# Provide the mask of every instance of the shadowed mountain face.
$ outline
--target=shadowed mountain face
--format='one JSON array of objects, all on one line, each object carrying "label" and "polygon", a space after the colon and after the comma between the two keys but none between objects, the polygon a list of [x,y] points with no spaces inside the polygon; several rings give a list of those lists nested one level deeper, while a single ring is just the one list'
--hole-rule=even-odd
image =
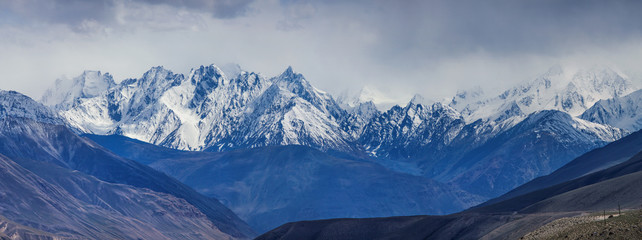
[{"label": "shadowed mountain face", "polygon": [[[574,158],[591,149],[602,146],[624,135],[621,130],[588,122],[580,119],[574,118],[565,113],[551,110],[533,113],[517,124],[490,138],[483,144],[466,152],[461,156],[453,158],[447,157],[440,160],[446,164],[451,164],[446,170],[438,175],[436,179],[453,183],[472,193],[488,197],[493,197],[506,192],[540,175],[549,173],[562,166]],[[464,141],[458,144],[464,149],[468,146],[464,143],[474,144],[468,141]],[[457,149],[451,149],[452,155],[457,156]]]},{"label": "shadowed mountain face", "polygon": [[[615,152],[632,146],[631,143],[636,141],[638,132],[630,138],[626,138],[594,151],[575,160],[563,168],[572,169],[572,174],[579,174],[580,177],[545,188],[524,194],[507,200],[468,210],[461,213],[445,216],[424,216],[364,219],[337,219],[289,223],[262,235],[257,239],[427,239],[516,239],[546,223],[562,217],[577,215],[584,211],[596,211],[617,209],[619,204],[622,208],[639,208],[642,203],[642,188],[639,187],[642,182],[642,151],[625,161],[618,160],[622,155]],[[609,152],[613,153],[613,159],[606,159],[606,163],[621,162],[604,170],[604,163],[588,157],[593,156],[609,156]]]},{"label": "shadowed mountain face", "polygon": [[367,162],[334,157],[317,150],[303,146],[290,146],[268,147],[220,153],[200,152],[186,152],[163,148],[120,136],[106,136],[88,135],[88,137],[119,154],[139,161],[175,177],[203,194],[218,198],[258,230],[265,231],[290,221],[344,217],[378,217],[400,215],[411,215],[428,213],[441,214],[455,212],[480,200],[477,196],[469,194],[454,187],[424,178],[391,171],[379,165]]},{"label": "shadowed mountain face", "polygon": [[486,202],[481,205],[487,205],[499,202],[524,194],[565,182],[621,163],[627,160],[642,150],[642,131],[638,131],[627,136],[619,140],[609,144],[604,147],[593,150],[577,158],[548,175],[537,178],[522,185],[499,197]]},{"label": "shadowed mountain face", "polygon": [[236,238],[247,238],[253,235],[252,230],[240,219],[216,200],[199,194],[180,182],[139,163],[119,157],[87,139],[81,138],[62,125],[55,115],[36,102],[18,93],[1,91],[0,96],[0,152],[2,163],[2,180],[0,184],[0,214],[18,224],[58,235],[76,238],[169,239]]},{"label": "shadowed mountain face", "polygon": [[639,187],[642,179],[642,151],[628,160],[612,167],[586,175],[582,177],[528,193],[503,201],[469,210],[475,212],[509,212],[516,211],[528,213],[541,212],[570,211],[593,211],[603,209],[612,209],[617,208],[618,204],[626,208],[637,208],[641,206],[642,202],[642,192]]}]

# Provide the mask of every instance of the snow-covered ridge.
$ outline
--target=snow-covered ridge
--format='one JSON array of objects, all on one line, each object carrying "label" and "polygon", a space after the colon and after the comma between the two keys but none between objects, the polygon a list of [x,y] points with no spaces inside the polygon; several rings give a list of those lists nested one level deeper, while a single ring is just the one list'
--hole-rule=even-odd
[{"label": "snow-covered ridge", "polygon": [[39,103],[24,95],[14,91],[8,91],[0,90],[0,120],[11,117],[14,118],[25,118],[45,123],[62,125],[64,122],[55,112]]},{"label": "snow-covered ridge", "polygon": [[568,113],[573,116],[579,116],[599,100],[622,96],[634,91],[631,81],[609,68],[599,68],[595,67],[587,70],[574,70],[565,69],[560,66],[555,66],[532,81],[527,81],[496,96],[486,97],[480,89],[475,89],[471,91],[458,93],[451,101],[449,105],[462,113],[469,122],[478,119],[498,119],[507,111],[514,114],[528,114],[542,110],[558,110]]},{"label": "snow-covered ridge", "polygon": [[[346,112],[336,103],[330,95],[313,87],[301,74],[296,72],[290,67],[277,77],[267,78],[259,74],[231,68],[230,73],[226,73],[214,65],[195,67],[188,75],[176,74],[162,67],[154,67],[137,79],[127,79],[99,94],[76,96],[68,108],[56,107],[72,127],[86,133],[101,134],[119,134],[155,144],[186,150],[202,150],[206,149],[219,150],[270,145],[302,144],[309,145],[322,149],[338,149],[347,150],[352,148],[346,139],[350,138],[341,128],[340,120]],[[62,92],[72,96],[75,91],[62,89],[58,84],[50,93]]]},{"label": "snow-covered ridge", "polygon": [[580,116],[583,119],[597,123],[606,124],[627,130],[633,132],[642,129],[642,90],[638,90],[628,95],[599,101]]}]

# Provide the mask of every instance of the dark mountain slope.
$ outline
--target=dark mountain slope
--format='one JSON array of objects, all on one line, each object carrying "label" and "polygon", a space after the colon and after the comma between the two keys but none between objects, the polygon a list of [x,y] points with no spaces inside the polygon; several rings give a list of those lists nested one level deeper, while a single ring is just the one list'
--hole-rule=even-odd
[{"label": "dark mountain slope", "polygon": [[480,200],[477,196],[469,194],[456,188],[421,177],[395,172],[373,163],[334,157],[315,149],[304,146],[275,146],[219,153],[203,152],[185,152],[168,149],[117,136],[104,136],[88,135],[88,137],[121,155],[137,160],[173,176],[202,193],[220,199],[255,228],[266,231],[286,222],[293,221],[342,217],[372,217],[431,213],[438,214],[451,213]]},{"label": "dark mountain slope", "polygon": [[642,131],[638,131],[609,144],[604,147],[595,149],[575,159],[552,173],[548,175],[537,178],[514,189],[507,193],[495,199],[486,202],[482,205],[487,205],[499,202],[540,189],[548,187],[577,178],[590,173],[604,169],[623,162],[627,160],[637,153],[642,151]]},{"label": "dark mountain slope", "polygon": [[101,180],[114,183],[126,184],[137,187],[146,188],[163,193],[167,193],[186,200],[208,216],[213,223],[223,231],[237,237],[251,236],[252,230],[232,212],[216,200],[204,196],[176,180],[139,163],[122,158],[104,149],[91,141],[78,136],[64,126],[39,123],[25,119],[6,118],[0,122],[0,153],[17,160],[19,164],[23,164],[28,160],[51,163],[61,167],[79,171],[96,177]]},{"label": "dark mountain slope", "polygon": [[[262,235],[257,239],[419,239],[516,239],[546,223],[558,218],[577,215],[583,212],[617,209],[619,203],[624,208],[639,208],[642,204],[642,152],[622,163],[581,177],[504,201],[446,216],[423,216],[373,219],[333,219],[329,220],[289,223]],[[604,147],[617,150],[619,144],[626,146],[630,143],[630,139]]]},{"label": "dark mountain slope", "polygon": [[[546,211],[565,211],[588,210],[605,207],[603,200],[609,200],[610,203],[609,208],[617,207],[617,202],[626,203],[632,207],[639,207],[642,202],[642,198],[636,197],[641,195],[642,189],[638,183],[642,174],[638,174],[642,169],[642,153],[638,153],[627,161],[617,165],[582,177],[529,193],[497,203],[469,210],[472,212],[510,212],[517,211],[534,212],[541,207],[535,207],[531,205],[547,205],[556,207],[548,207]],[[561,196],[563,194],[571,194],[576,197],[583,194],[592,196],[584,198],[585,199],[569,197],[569,195]],[[542,203],[551,201],[557,202],[554,205]],[[574,203],[581,201],[586,203],[580,205]],[[559,199],[566,199],[560,204]]]}]

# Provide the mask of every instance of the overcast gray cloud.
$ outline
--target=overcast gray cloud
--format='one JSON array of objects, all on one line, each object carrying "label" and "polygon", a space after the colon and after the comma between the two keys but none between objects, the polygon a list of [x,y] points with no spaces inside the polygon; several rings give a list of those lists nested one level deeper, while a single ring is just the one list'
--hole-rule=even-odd
[{"label": "overcast gray cloud", "polygon": [[151,66],[162,65],[182,73],[201,64],[234,62],[249,70],[275,75],[291,64],[321,89],[337,93],[347,88],[356,89],[366,86],[380,91],[390,99],[401,102],[418,93],[437,98],[452,95],[457,89],[474,85],[496,87],[531,78],[557,63],[579,65],[605,64],[615,66],[635,78],[641,76],[638,64],[642,59],[642,17],[638,12],[642,7],[642,1],[512,1],[504,0],[486,1],[354,0],[350,1],[270,0],[100,0],[92,1],[70,0],[0,0],[0,65],[0,88],[18,90],[36,97],[57,78],[64,76],[72,77],[87,69],[110,71],[118,80],[139,76]]},{"label": "overcast gray cloud", "polygon": [[95,21],[105,25],[114,24],[118,14],[116,5],[126,5],[130,6],[140,2],[149,5],[167,5],[176,8],[209,13],[213,18],[233,18],[242,15],[246,12],[248,5],[254,0],[93,0],[89,1],[85,0],[7,0],[0,3],[5,13],[17,18],[23,23],[42,22],[67,24],[74,28],[78,28],[83,22],[90,21]]},{"label": "overcast gray cloud", "polygon": [[151,4],[165,4],[180,8],[186,8],[199,11],[205,11],[211,13],[213,17],[220,18],[232,18],[237,17],[246,13],[248,6],[253,0],[139,0]]}]

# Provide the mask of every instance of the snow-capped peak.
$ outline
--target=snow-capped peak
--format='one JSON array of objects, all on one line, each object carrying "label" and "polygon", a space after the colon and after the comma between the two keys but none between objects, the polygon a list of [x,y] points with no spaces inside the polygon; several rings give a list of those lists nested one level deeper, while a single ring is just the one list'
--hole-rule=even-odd
[{"label": "snow-capped peak", "polygon": [[216,87],[216,86],[225,84],[228,82],[228,78],[222,70],[216,66],[212,64],[213,65],[205,66],[201,65],[199,68],[193,69],[190,75],[190,80],[193,85],[206,84],[213,84],[215,85],[210,87]]},{"label": "snow-capped peak", "polygon": [[232,79],[235,78],[244,72],[240,65],[231,63],[226,63],[228,64],[218,65],[219,69],[221,69],[224,74],[228,79]]},{"label": "snow-capped peak", "polygon": [[433,105],[435,102],[436,101],[426,99],[425,97],[419,94],[415,94],[411,99],[408,104],[422,105],[427,106]]},{"label": "snow-capped peak", "polygon": [[289,76],[293,76],[295,73],[292,66],[288,66],[285,71],[281,74],[282,77]]},{"label": "snow-capped peak", "polygon": [[280,75],[273,80],[272,81],[276,84],[296,94],[301,95],[306,98],[312,97],[314,96],[306,96],[309,94],[317,95],[325,93],[318,90],[312,86],[310,84],[305,78],[302,74],[293,71],[292,67],[288,65],[288,68]]},{"label": "snow-capped peak", "polygon": [[339,95],[337,101],[344,109],[349,110],[349,109],[357,106],[361,103],[365,103],[371,101],[376,105],[378,109],[388,109],[397,104],[406,100],[402,98],[394,98],[375,88],[371,86],[366,85],[357,91],[346,90]]},{"label": "snow-capped peak", "polygon": [[318,109],[325,113],[329,114],[335,118],[339,118],[339,115],[342,110],[330,94],[327,93],[316,88],[309,83],[302,74],[293,71],[292,67],[290,66],[279,76],[272,80],[274,84],[282,88],[309,102]]},{"label": "snow-capped peak", "polygon": [[[329,94],[314,88],[303,76],[289,67],[279,76],[269,79],[264,78],[259,74],[240,71],[239,75],[232,77],[215,65],[194,67],[186,78],[183,74],[176,74],[162,67],[154,67],[137,79],[128,79],[106,91],[102,95],[91,98],[77,98],[78,104],[73,108],[59,112],[71,125],[80,131],[97,134],[118,134],[148,142],[174,148],[189,150],[202,150],[207,148],[221,150],[247,146],[253,147],[285,143],[309,143],[320,148],[348,148],[348,135],[340,129],[340,119],[346,115]],[[251,139],[254,135],[259,138]]]},{"label": "snow-capped peak", "polygon": [[41,100],[42,103],[48,106],[54,106],[57,108],[70,108],[74,100],[80,98],[91,98],[99,95],[116,85],[111,75],[108,73],[103,74],[99,71],[84,71],[81,75],[72,79],[67,79],[65,78],[56,80],[55,85],[46,91]]},{"label": "snow-capped peak", "polygon": [[[156,66],[144,73],[142,77],[131,82],[141,88],[156,89],[164,90],[172,86],[179,85],[184,77],[182,74],[175,74],[171,71],[161,66]],[[126,83],[125,81],[120,84]]]},{"label": "snow-capped peak", "polygon": [[465,112],[465,108],[472,105],[481,104],[481,100],[487,100],[483,90],[480,86],[477,86],[467,90],[461,90],[457,91],[456,95],[452,97],[449,103],[449,106],[454,108],[461,112]]},{"label": "snow-capped peak", "polygon": [[63,120],[54,112],[50,109],[35,101],[27,96],[14,91],[8,91],[0,90],[0,120],[10,117],[17,118],[25,118],[39,122],[61,125],[63,124]]},{"label": "snow-capped peak", "polygon": [[524,82],[492,98],[470,98],[466,91],[454,97],[449,105],[460,111],[469,122],[479,119],[493,119],[500,113],[508,110],[513,113],[519,113],[525,115],[542,110],[559,110],[568,113],[573,116],[577,116],[593,105],[596,101],[624,95],[633,91],[630,81],[610,68],[591,68],[587,70],[574,70],[570,68],[565,68],[556,64],[545,73],[530,81]]}]

